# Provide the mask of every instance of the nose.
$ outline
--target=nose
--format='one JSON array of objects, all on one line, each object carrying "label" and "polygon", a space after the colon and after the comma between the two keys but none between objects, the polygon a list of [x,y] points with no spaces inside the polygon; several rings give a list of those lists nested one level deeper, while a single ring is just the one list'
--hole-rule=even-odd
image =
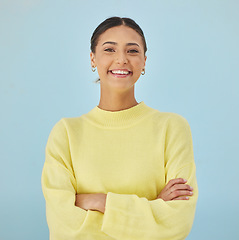
[{"label": "nose", "polygon": [[116,55],[116,63],[119,64],[126,64],[128,61],[126,53],[122,52],[118,52]]}]

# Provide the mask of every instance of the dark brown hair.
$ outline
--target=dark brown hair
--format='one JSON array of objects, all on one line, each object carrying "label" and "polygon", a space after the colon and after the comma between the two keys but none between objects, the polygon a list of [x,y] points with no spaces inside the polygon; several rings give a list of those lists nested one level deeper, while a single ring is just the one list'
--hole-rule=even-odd
[{"label": "dark brown hair", "polygon": [[[143,32],[139,25],[133,20],[129,18],[113,17],[109,17],[111,18],[108,18],[98,25],[98,26],[94,31],[91,38],[91,47],[90,47],[92,52],[95,53],[95,49],[98,43],[98,42],[100,35],[110,28],[123,25],[129,27],[137,32],[141,37],[143,44],[144,50],[144,54],[146,53],[147,49],[147,47],[145,37]],[[97,80],[93,82],[98,83],[100,82],[100,79],[97,79]]]},{"label": "dark brown hair", "polygon": [[141,37],[143,42],[144,51],[144,55],[146,53],[147,49],[147,47],[145,37],[143,32],[139,25],[133,20],[129,18],[111,17],[102,22],[95,30],[92,35],[91,40],[91,50],[94,54],[95,53],[95,49],[97,45],[100,35],[110,28],[123,25],[131,28],[137,32]]}]

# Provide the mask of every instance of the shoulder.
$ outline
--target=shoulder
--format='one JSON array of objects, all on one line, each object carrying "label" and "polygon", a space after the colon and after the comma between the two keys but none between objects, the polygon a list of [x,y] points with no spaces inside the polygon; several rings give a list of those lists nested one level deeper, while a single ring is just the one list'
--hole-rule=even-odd
[{"label": "shoulder", "polygon": [[175,127],[173,126],[180,128],[189,128],[189,124],[186,118],[181,115],[180,115],[176,113],[167,113],[168,116],[167,121],[168,127]]},{"label": "shoulder", "polygon": [[183,141],[183,139],[188,139],[190,140],[192,138],[191,133],[191,129],[189,124],[186,118],[179,114],[175,113],[168,112],[164,112],[163,114],[162,112],[163,117],[165,120],[165,127],[166,137],[171,139],[172,138],[179,139],[177,140]]},{"label": "shoulder", "polygon": [[62,118],[55,123],[52,128],[49,135],[49,140],[54,139],[52,138],[57,138],[61,139],[64,138],[66,139],[69,135],[69,133],[75,132],[73,131],[81,128],[83,120],[83,115],[79,117],[63,118]]},{"label": "shoulder", "polygon": [[156,109],[155,110],[153,116],[152,116],[155,122],[162,124],[167,128],[175,127],[184,128],[189,128],[189,124],[186,118],[179,114],[171,112],[162,112]]},{"label": "shoulder", "polygon": [[62,131],[67,131],[68,129],[73,127],[73,128],[78,126],[81,125],[84,120],[84,117],[85,113],[84,115],[77,117],[66,117],[62,118],[57,122],[55,124],[52,129],[54,132],[54,130],[59,131],[59,130]]}]

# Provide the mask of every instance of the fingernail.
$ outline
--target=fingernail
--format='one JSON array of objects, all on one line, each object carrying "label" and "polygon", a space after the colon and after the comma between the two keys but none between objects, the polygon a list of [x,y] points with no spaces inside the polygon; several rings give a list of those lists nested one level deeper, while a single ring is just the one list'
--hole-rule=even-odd
[{"label": "fingernail", "polygon": [[192,193],[194,192],[190,192],[190,195],[194,194]]},{"label": "fingernail", "polygon": [[189,198],[190,197],[186,197],[187,201]]},{"label": "fingernail", "polygon": [[190,190],[193,190],[192,186],[191,188],[190,186]]},{"label": "fingernail", "polygon": [[183,178],[184,182],[188,182],[186,181],[188,180],[184,179]]}]

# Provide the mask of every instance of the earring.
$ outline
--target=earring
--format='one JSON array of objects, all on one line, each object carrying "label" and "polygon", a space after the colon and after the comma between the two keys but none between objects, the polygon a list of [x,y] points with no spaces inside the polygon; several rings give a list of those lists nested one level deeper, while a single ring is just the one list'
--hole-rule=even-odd
[{"label": "earring", "polygon": [[143,69],[143,72],[142,70],[141,75],[145,75],[145,69]]},{"label": "earring", "polygon": [[91,66],[93,67],[91,67],[92,72],[95,72],[96,71],[96,67]]}]

